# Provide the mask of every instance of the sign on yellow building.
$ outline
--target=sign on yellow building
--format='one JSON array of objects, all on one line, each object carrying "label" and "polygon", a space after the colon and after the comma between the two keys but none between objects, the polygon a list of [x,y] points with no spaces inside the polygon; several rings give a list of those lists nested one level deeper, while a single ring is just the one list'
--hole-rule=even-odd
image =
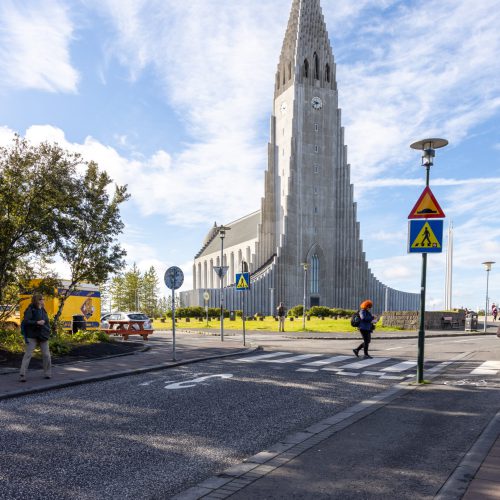
[{"label": "sign on yellow building", "polygon": [[[83,316],[87,324],[87,330],[98,329],[100,325],[101,307],[101,297],[99,289],[96,285],[81,283],[69,296],[65,302],[60,319],[63,323],[64,329],[71,329],[73,316],[78,315]],[[64,293],[70,283],[67,281],[63,280],[54,297],[45,296],[45,308],[48,314],[49,318],[53,318],[57,312],[60,302],[58,296]],[[24,316],[24,313],[31,300],[31,295],[21,295],[20,314],[21,320]],[[41,280],[33,280],[32,285],[36,286]]]}]

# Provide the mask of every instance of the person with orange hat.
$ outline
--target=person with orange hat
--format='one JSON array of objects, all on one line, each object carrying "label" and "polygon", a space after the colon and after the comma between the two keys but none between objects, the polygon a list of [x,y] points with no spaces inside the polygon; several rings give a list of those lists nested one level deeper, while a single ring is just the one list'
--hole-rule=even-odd
[{"label": "person with orange hat", "polygon": [[373,302],[370,300],[365,300],[360,304],[360,308],[359,315],[360,320],[358,328],[363,338],[363,343],[360,344],[358,348],[352,349],[356,357],[359,357],[359,353],[362,348],[364,350],[364,359],[372,359],[368,352],[370,341],[371,343],[371,333],[374,329],[374,322],[376,322],[376,317],[372,315],[370,310],[373,306]]}]

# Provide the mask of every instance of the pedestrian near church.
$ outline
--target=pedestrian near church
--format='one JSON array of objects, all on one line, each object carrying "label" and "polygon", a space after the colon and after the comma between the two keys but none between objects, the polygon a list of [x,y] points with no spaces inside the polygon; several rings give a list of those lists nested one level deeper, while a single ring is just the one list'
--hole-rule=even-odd
[{"label": "pedestrian near church", "polygon": [[285,321],[286,315],[286,309],[284,306],[283,302],[280,302],[279,306],[277,308],[277,312],[279,324],[279,332],[284,332]]},{"label": "pedestrian near church", "polygon": [[372,359],[372,356],[369,355],[369,345],[371,341],[371,334],[375,327],[374,323],[376,322],[377,318],[371,314],[371,309],[373,306],[373,302],[370,300],[366,300],[360,304],[360,308],[359,313],[360,320],[358,328],[363,338],[363,342],[357,348],[353,349],[353,351],[356,357],[359,357],[359,352],[363,349],[364,354],[364,358],[368,359]]},{"label": "pedestrian near church", "polygon": [[47,379],[51,378],[51,359],[49,347],[50,327],[48,315],[44,307],[44,299],[41,293],[34,293],[30,304],[25,311],[22,323],[22,330],[26,345],[20,371],[20,382],[26,382],[26,373],[34,350],[39,344],[42,354],[44,375]]}]

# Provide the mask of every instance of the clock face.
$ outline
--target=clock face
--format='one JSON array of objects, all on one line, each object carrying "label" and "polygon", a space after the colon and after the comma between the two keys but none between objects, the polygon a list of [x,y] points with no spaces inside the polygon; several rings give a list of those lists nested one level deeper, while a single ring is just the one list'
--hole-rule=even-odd
[{"label": "clock face", "polygon": [[285,114],[287,110],[287,106],[286,102],[282,102],[280,108],[282,114]]},{"label": "clock face", "polygon": [[311,101],[311,104],[314,109],[317,110],[321,109],[323,105],[323,103],[320,97],[313,97]]}]

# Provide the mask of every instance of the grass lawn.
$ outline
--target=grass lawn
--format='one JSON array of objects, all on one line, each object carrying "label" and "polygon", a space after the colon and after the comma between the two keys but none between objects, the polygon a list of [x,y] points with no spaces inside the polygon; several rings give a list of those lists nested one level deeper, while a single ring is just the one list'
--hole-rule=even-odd
[{"label": "grass lawn", "polygon": [[[312,316],[311,319],[306,321],[306,332],[357,332],[357,329],[350,326],[350,319],[336,319],[326,318],[323,320]],[[188,323],[185,318],[179,318],[176,323],[176,327],[182,329],[207,329],[220,330],[220,321],[209,321],[208,326],[205,320],[201,321],[192,317]],[[246,321],[246,330],[259,331],[278,332],[278,321],[271,317],[267,317],[262,321]],[[285,324],[285,328],[286,332],[303,332],[303,319],[301,317],[292,321],[287,317]],[[242,320],[238,317],[234,322],[225,317],[224,324],[224,330],[242,330]],[[158,320],[153,321],[153,327],[158,330],[165,329],[171,329],[172,325],[171,319],[167,318],[164,323]],[[376,331],[395,331],[395,329],[377,325]]]}]

